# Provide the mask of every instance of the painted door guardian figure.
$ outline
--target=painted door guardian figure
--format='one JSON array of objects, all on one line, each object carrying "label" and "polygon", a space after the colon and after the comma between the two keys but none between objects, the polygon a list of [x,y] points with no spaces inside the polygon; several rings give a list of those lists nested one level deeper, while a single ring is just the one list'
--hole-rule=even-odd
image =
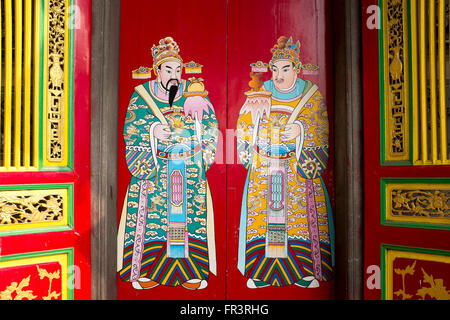
[{"label": "painted door guardian figure", "polygon": [[[201,66],[192,62],[185,66],[179,54],[180,50],[178,44],[170,37],[166,37],[152,48],[153,68],[157,78],[136,87],[131,97],[124,126],[125,154],[127,164],[132,176],[127,192],[118,233],[118,271],[122,280],[131,282],[134,289],[149,289],[161,285],[174,287],[179,285],[191,290],[203,289],[207,286],[210,273],[216,274],[216,264],[214,234],[214,223],[211,197],[205,174],[214,161],[219,130],[216,116],[201,78],[192,78],[187,81],[182,79],[183,68],[197,74]],[[140,68],[141,73],[149,73],[149,68]]]},{"label": "painted door guardian figure", "polygon": [[[242,205],[239,235],[238,269],[247,279],[247,287],[252,288],[271,286],[280,287],[294,285],[306,288],[318,288],[321,282],[330,280],[333,272],[334,256],[332,214],[327,192],[322,176],[327,166],[329,148],[328,144],[329,128],[327,110],[324,100],[316,85],[297,77],[303,67],[299,59],[300,43],[294,43],[292,38],[280,37],[272,50],[272,58],[269,64],[259,62],[252,65],[250,91],[246,92],[247,99],[241,110],[237,125],[237,145],[239,160],[248,170]],[[261,79],[263,74],[269,67],[272,72],[272,79],[264,83]]]}]

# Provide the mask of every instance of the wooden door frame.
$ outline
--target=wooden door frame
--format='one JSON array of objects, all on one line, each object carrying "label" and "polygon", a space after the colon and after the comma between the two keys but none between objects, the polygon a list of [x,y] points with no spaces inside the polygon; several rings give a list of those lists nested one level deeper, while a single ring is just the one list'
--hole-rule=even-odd
[{"label": "wooden door frame", "polygon": [[[362,253],[362,225],[363,202],[362,179],[362,142],[361,27],[361,5],[359,0],[332,0],[334,33],[333,38],[335,78],[335,142],[336,223],[336,299],[362,300],[364,278]],[[117,121],[119,77],[120,13],[121,0],[92,0],[92,17],[91,132],[91,214],[92,232],[91,236],[92,278],[92,299],[103,299],[112,300],[117,298],[116,275],[117,194]]]},{"label": "wooden door frame", "polygon": [[335,0],[332,4],[334,32],[335,100],[335,155],[336,213],[336,299],[363,300],[364,273],[363,268],[363,220],[363,161],[362,74],[361,30],[364,26],[361,18],[362,14],[360,0]]},{"label": "wooden door frame", "polygon": [[91,271],[92,283],[92,299],[99,300],[113,300],[117,299],[116,284],[116,246],[117,224],[117,147],[119,71],[120,17],[121,0],[94,0],[92,4],[92,44],[91,105],[91,222],[92,226],[91,235],[91,247],[92,267]]}]

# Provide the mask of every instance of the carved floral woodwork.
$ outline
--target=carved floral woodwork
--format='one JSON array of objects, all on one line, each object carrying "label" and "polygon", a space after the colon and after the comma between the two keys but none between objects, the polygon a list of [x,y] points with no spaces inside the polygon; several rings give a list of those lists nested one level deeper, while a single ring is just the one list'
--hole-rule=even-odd
[{"label": "carved floral woodwork", "polygon": [[407,29],[405,29],[407,4],[405,0],[386,0],[383,6],[385,27],[383,33],[384,43],[383,47],[384,63],[384,93],[385,106],[381,107],[385,109],[385,142],[385,161],[396,161],[409,160],[409,126],[408,79],[408,46]]},{"label": "carved floral woodwork", "polygon": [[46,123],[46,157],[48,162],[54,162],[58,163],[64,161],[66,143],[65,130],[67,113],[66,104],[68,85],[66,82],[66,74],[68,66],[66,64],[67,45],[66,32],[66,11],[67,1],[63,0],[49,0],[48,33],[48,89]]},{"label": "carved floral woodwork", "polygon": [[60,194],[52,194],[52,190],[46,191],[42,190],[40,194],[32,193],[28,195],[22,191],[17,195],[13,194],[10,192],[0,192],[0,225],[22,224],[31,223],[53,221],[59,221],[63,219],[64,196]]}]

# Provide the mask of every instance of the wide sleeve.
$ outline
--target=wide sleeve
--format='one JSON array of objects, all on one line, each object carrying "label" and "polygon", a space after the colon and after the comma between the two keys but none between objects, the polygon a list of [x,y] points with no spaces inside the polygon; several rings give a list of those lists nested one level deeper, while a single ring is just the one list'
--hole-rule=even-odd
[{"label": "wide sleeve", "polygon": [[216,154],[217,150],[217,146],[219,137],[219,126],[217,118],[213,108],[210,106],[208,106],[209,112],[204,114],[202,120],[202,149],[203,161],[205,170],[209,170],[215,159]]},{"label": "wide sleeve", "polygon": [[238,118],[237,125],[236,136],[237,140],[237,152],[238,158],[241,164],[247,169],[250,167],[251,161],[251,156],[253,151],[254,137],[253,138],[254,126],[252,121],[252,117],[250,112],[246,113],[241,113]]},{"label": "wide sleeve", "polygon": [[295,122],[299,124],[302,128],[302,136],[301,150],[298,154],[298,171],[301,176],[306,179],[314,179],[322,176],[328,165],[329,153],[329,124],[327,108],[321,93],[318,90],[305,105]]},{"label": "wide sleeve", "polygon": [[153,151],[152,152],[151,133],[155,125],[159,123],[158,119],[153,115],[142,98],[135,92],[134,92],[131,98],[127,109],[127,113],[125,121],[123,135],[125,143],[125,154],[127,166],[132,175],[139,179],[150,179],[155,175],[156,169],[156,158]]}]

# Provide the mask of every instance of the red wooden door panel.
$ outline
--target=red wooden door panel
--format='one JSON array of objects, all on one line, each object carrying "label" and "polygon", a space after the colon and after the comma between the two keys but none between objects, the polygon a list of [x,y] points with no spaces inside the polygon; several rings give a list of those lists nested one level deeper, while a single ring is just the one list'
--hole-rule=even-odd
[{"label": "red wooden door panel", "polygon": [[[333,107],[331,75],[332,66],[330,62],[331,54],[329,23],[328,25],[329,7],[327,1],[229,1],[228,52],[228,129],[235,130],[241,108],[245,101],[244,92],[249,90],[249,83],[250,64],[260,61],[267,63],[272,57],[271,50],[280,36],[293,37],[294,42],[300,41],[301,45],[300,54],[300,60],[304,65],[311,64],[319,66],[319,72],[313,75],[307,75],[307,72],[301,72],[299,76],[318,85],[325,98],[328,109],[329,119],[333,119]],[[237,151],[230,147],[236,143],[231,141],[231,137],[227,137],[227,164],[227,201],[228,205],[227,224],[228,233],[227,242],[227,268],[228,272],[227,285],[227,299],[326,299],[333,298],[334,290],[333,282],[321,282],[320,287],[315,289],[304,289],[293,285],[285,287],[269,287],[258,289],[249,289],[246,284],[247,280],[238,269],[238,247],[241,206],[247,171],[237,160]],[[331,142],[329,165],[323,177],[333,204],[333,145]],[[333,126],[331,122],[329,141],[333,141]],[[264,81],[271,79],[270,71],[262,77]]]},{"label": "red wooden door panel", "polygon": [[[51,100],[54,107],[58,106],[58,111],[52,110],[58,117],[53,119],[67,119],[68,128],[65,143],[68,142],[67,155],[63,157],[67,164],[53,167],[41,163],[50,161],[46,152],[41,147],[50,140],[43,140],[38,152],[39,162],[31,172],[0,172],[0,185],[2,193],[2,229],[0,233],[0,293],[6,294],[5,288],[13,282],[27,284],[21,289],[28,290],[33,294],[24,298],[43,299],[46,295],[50,300],[61,299],[91,300],[91,260],[90,185],[90,76],[91,0],[77,0],[75,1],[35,1],[34,3],[41,13],[42,36],[40,46],[47,48],[45,34],[54,43],[58,43],[59,54],[55,53],[51,47],[46,54],[42,52],[37,54],[42,61],[52,54],[59,57],[65,57],[66,61],[55,59],[53,66],[48,62],[40,65],[43,71],[51,74],[47,83],[52,83],[53,88],[45,87],[44,77],[40,78],[34,90],[40,95],[39,104],[35,110],[41,113],[41,121],[34,131],[41,134],[46,130],[49,113],[45,113],[49,100],[41,99],[45,92],[49,95],[52,88],[55,95],[64,96],[67,100],[60,99]],[[24,220],[9,228],[5,216],[11,223],[11,218],[25,211],[35,214],[42,212],[51,214],[55,207],[59,207],[62,216],[39,223]],[[12,203],[8,206],[4,197],[18,200],[15,210]],[[26,25],[31,29],[24,29],[36,37],[37,31]],[[59,38],[49,31],[58,27]],[[64,138],[61,130],[57,130],[60,138]],[[57,81],[54,71],[59,67]],[[16,297],[20,290],[13,293],[12,298]],[[45,16],[50,10],[51,18]],[[29,202],[19,202],[28,198]],[[8,294],[1,297],[8,299]],[[70,106],[65,110],[63,105]],[[25,68],[23,72],[31,72]],[[32,139],[39,139],[39,135]]]},{"label": "red wooden door panel", "polygon": [[[153,63],[151,50],[161,39],[171,36],[180,47],[180,55],[186,64],[192,60],[204,66],[201,76],[215,110],[221,132],[225,133],[226,111],[226,1],[174,1],[170,3],[137,0],[135,1],[122,1],[121,16],[120,74],[119,119],[119,146],[118,207],[122,209],[123,201],[131,176],[125,161],[125,147],[122,133],[128,104],[134,87],[146,81],[132,79],[132,71],[142,66],[151,67]],[[118,299],[225,299],[226,251],[226,211],[225,164],[220,164],[221,150],[223,144],[219,143],[216,162],[207,173],[214,206],[215,231],[217,263],[217,276],[210,275],[207,288],[203,290],[191,291],[180,286],[174,287],[160,286],[150,290],[135,290],[129,282],[124,282],[118,276]],[[182,78],[187,80],[190,76],[183,73]]]},{"label": "red wooden door panel", "polygon": [[[364,298],[369,300],[388,299],[422,299],[420,287],[430,288],[435,285],[426,284],[423,271],[442,281],[444,286],[450,286],[448,275],[450,247],[448,226],[443,219],[437,223],[433,221],[447,206],[445,191],[448,187],[449,166],[430,166],[414,165],[410,157],[403,163],[383,161],[389,149],[383,150],[383,136],[389,133],[389,114],[383,111],[392,107],[382,80],[392,79],[395,66],[392,62],[396,55],[389,56],[387,72],[382,68],[385,45],[380,39],[384,34],[385,39],[403,39],[399,47],[403,51],[400,62],[404,72],[408,71],[410,75],[418,71],[419,65],[413,62],[406,62],[412,57],[410,33],[412,26],[419,27],[416,23],[409,21],[412,1],[386,1],[364,0],[362,7],[363,52],[364,156],[364,254],[365,278]],[[397,15],[397,19],[391,17],[390,26],[403,25],[404,29],[395,36],[387,36],[387,6],[390,14]],[[412,109],[416,107],[412,94],[399,95],[403,107]],[[412,77],[405,75],[403,85],[410,90],[414,90]],[[412,131],[407,126],[405,132],[409,139],[410,148],[414,148]],[[407,114],[410,126],[419,121],[418,117]],[[395,217],[401,209],[405,209],[405,214]],[[392,86],[390,89],[393,97],[397,94]],[[420,193],[418,203],[413,199]],[[380,28],[373,27],[378,20]],[[380,19],[374,19],[379,12]],[[421,216],[422,220],[413,220]],[[405,103],[409,97],[410,103]]]},{"label": "red wooden door panel", "polygon": [[[237,160],[235,133],[238,116],[245,99],[244,92],[248,91],[250,64],[259,61],[268,62],[271,58],[270,50],[281,36],[293,37],[294,42],[301,41],[300,60],[305,66],[299,77],[317,85],[325,100],[329,119],[333,119],[332,76],[329,15],[329,6],[325,0],[281,1],[198,1],[191,3],[179,0],[168,3],[156,3],[142,0],[122,1],[121,16],[119,123],[119,151],[118,206],[121,210],[131,176],[125,157],[125,142],[122,134],[131,95],[135,87],[147,81],[132,79],[132,71],[142,66],[148,68],[153,65],[151,47],[165,37],[172,37],[180,47],[180,54],[186,62],[192,60],[203,65],[202,77],[215,111],[221,132],[217,149],[216,160],[207,173],[214,206],[214,220],[217,261],[217,276],[210,274],[207,289],[190,291],[180,286],[174,287],[160,285],[149,290],[136,290],[131,283],[123,281],[118,274],[118,299],[329,299],[333,297],[334,281],[320,282],[320,288],[306,289],[293,285],[281,288],[248,289],[247,280],[238,269],[238,241],[241,203],[247,172]],[[330,198],[331,207],[334,207],[333,154],[333,124],[330,122],[328,167],[322,177]],[[147,12],[152,12],[150,19],[144,16]],[[181,181],[178,173],[173,181]],[[271,73],[265,75],[264,80],[269,80]],[[190,76],[182,74],[184,80]]]}]

